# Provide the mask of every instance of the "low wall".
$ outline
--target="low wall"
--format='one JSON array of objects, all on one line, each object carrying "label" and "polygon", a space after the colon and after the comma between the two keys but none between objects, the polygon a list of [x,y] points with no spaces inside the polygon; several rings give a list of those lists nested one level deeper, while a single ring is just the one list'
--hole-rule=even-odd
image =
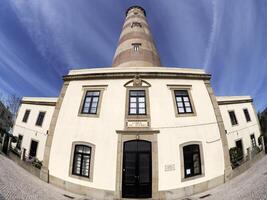
[{"label": "low wall", "polygon": [[241,165],[237,167],[234,169],[233,170],[231,179],[232,178],[233,178],[241,174],[247,170],[251,167],[252,167],[254,163],[258,161],[265,156],[265,152],[263,151],[261,151],[261,152],[251,158],[252,159],[245,162]]},{"label": "low wall", "polygon": [[10,151],[8,157],[20,166],[33,175],[39,178],[40,176],[40,169],[37,168],[33,166],[32,165],[31,163],[27,163],[27,162],[21,160],[18,156],[11,152]]}]

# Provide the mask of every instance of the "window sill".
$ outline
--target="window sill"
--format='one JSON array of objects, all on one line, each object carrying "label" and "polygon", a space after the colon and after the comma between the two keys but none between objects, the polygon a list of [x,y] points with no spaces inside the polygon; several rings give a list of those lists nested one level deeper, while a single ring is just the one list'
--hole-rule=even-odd
[{"label": "window sill", "polygon": [[69,174],[70,177],[73,178],[85,181],[89,182],[93,182],[92,178],[88,177],[85,177],[72,174]]},{"label": "window sill", "polygon": [[84,114],[80,113],[79,112],[78,117],[86,117],[95,118],[99,118],[99,114]]},{"label": "window sill", "polygon": [[188,113],[182,114],[176,113],[176,117],[178,118],[183,117],[192,117],[198,115],[195,113]]},{"label": "window sill", "polygon": [[232,123],[232,127],[236,127],[240,124],[235,124],[233,125]]},{"label": "window sill", "polygon": [[186,178],[183,177],[181,180],[181,182],[184,182],[193,180],[204,177],[205,175],[206,174],[201,174],[199,175],[198,175]]}]

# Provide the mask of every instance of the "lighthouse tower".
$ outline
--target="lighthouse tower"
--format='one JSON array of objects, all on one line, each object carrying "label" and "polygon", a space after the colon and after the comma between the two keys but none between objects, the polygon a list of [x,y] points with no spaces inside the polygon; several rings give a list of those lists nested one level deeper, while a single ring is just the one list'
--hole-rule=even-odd
[{"label": "lighthouse tower", "polygon": [[125,20],[119,40],[118,45],[113,60],[112,67],[133,67],[140,66],[144,67],[157,66],[161,66],[160,59],[156,47],[154,43],[153,38],[146,19],[146,13],[144,9],[138,6],[131,6],[126,12],[126,16]]}]

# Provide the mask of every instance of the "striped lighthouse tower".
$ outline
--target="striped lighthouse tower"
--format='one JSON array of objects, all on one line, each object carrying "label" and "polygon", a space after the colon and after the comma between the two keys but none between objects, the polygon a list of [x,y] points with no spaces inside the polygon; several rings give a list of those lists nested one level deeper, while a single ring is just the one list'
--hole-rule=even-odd
[{"label": "striped lighthouse tower", "polygon": [[119,40],[118,45],[113,60],[112,67],[144,67],[157,66],[161,66],[160,59],[149,28],[146,18],[146,12],[142,7],[138,6],[131,6],[126,12],[126,16],[125,20]]}]

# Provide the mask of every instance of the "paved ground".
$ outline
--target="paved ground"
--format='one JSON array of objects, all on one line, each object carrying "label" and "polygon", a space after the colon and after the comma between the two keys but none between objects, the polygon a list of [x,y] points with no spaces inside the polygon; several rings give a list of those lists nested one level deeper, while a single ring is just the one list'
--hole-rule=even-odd
[{"label": "paved ground", "polygon": [[32,175],[16,164],[4,156],[0,154],[0,200],[70,200],[70,198],[64,196],[64,194],[75,198],[76,199],[81,198],[78,196],[57,188],[44,182],[40,180],[36,177]]},{"label": "paved ground", "polygon": [[[242,174],[223,185],[217,187],[213,189],[189,198],[193,200],[197,199],[212,200],[267,200],[267,155],[264,158],[256,163],[248,170]],[[204,196],[210,194],[210,196],[203,198],[198,198]]]},{"label": "paved ground", "polygon": [[[64,196],[64,194],[75,198],[76,199],[86,199],[83,197],[78,196],[57,188],[42,181],[32,175],[23,169],[12,161],[0,154],[0,200],[65,200],[69,200],[70,198]],[[188,198],[188,199],[193,200],[199,199],[210,200],[267,200],[267,155],[261,160],[259,161],[251,168],[244,173],[225,184],[211,190]],[[209,194],[211,195],[204,198],[199,198]]]}]

